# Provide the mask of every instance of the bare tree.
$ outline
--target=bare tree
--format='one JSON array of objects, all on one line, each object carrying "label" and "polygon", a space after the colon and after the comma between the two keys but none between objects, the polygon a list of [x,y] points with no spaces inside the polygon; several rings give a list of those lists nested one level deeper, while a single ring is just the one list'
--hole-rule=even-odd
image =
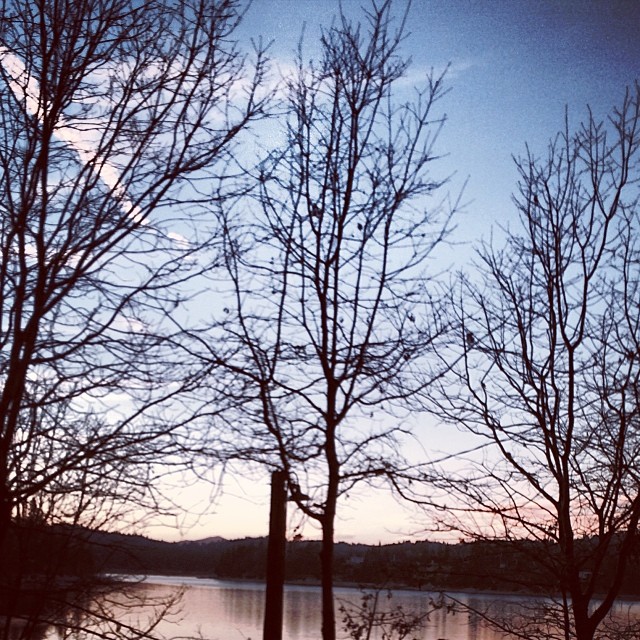
[{"label": "bare tree", "polygon": [[207,208],[234,189],[242,170],[232,154],[239,134],[264,111],[264,98],[257,94],[266,67],[261,50],[252,68],[233,42],[233,33],[243,14],[236,0],[153,0],[141,4],[122,0],[91,0],[25,3],[7,0],[0,6],[0,413],[0,550],[5,553],[8,532],[34,502],[51,523],[93,525],[127,509],[157,508],[158,502],[151,483],[160,462],[187,446],[181,428],[190,416],[179,400],[197,383],[192,370],[175,360],[176,339],[168,321],[188,296],[187,281],[199,272],[198,256],[213,240],[213,222]]},{"label": "bare tree", "polygon": [[573,134],[568,127],[551,142],[546,158],[529,153],[517,163],[521,179],[515,200],[520,216],[520,229],[506,231],[506,246],[498,251],[487,245],[480,249],[478,271],[463,279],[458,291],[459,343],[445,356],[457,363],[442,383],[436,410],[474,436],[478,447],[444,483],[447,510],[438,510],[440,525],[463,532],[464,536],[503,540],[529,540],[512,547],[528,557],[528,576],[539,576],[528,586],[558,597],[556,608],[533,624],[510,628],[513,637],[576,638],[580,640],[613,637],[603,624],[619,594],[638,548],[640,423],[640,339],[638,213],[640,90],[637,85],[604,123],[592,116]]},{"label": "bare tree", "polygon": [[406,465],[397,445],[406,431],[403,423],[413,396],[427,386],[435,372],[428,372],[428,358],[441,331],[438,303],[429,300],[427,270],[429,256],[448,234],[451,212],[445,200],[435,200],[444,181],[432,177],[433,147],[444,120],[436,111],[436,102],[444,95],[442,75],[427,75],[423,89],[401,86],[408,63],[399,53],[405,27],[406,13],[394,27],[391,2],[372,3],[361,24],[353,24],[343,13],[321,36],[322,58],[306,65],[300,52],[296,72],[286,79],[286,143],[261,166],[258,204],[242,202],[246,215],[226,218],[226,265],[233,287],[212,341],[203,340],[203,357],[222,364],[236,377],[226,392],[245,401],[230,418],[229,456],[261,462],[286,471],[292,501],[321,529],[322,633],[325,640],[336,638],[333,587],[334,528],[339,499],[359,483],[380,480]]},{"label": "bare tree", "polygon": [[351,601],[342,601],[338,609],[342,615],[343,628],[353,640],[358,640],[364,638],[368,640],[378,634],[384,640],[403,640],[407,638],[418,640],[418,635],[422,635],[425,626],[431,614],[443,607],[443,602],[429,599],[426,610],[416,611],[411,609],[407,610],[400,604],[394,606],[391,590],[383,594],[383,589],[379,588],[373,591],[363,591],[359,603],[355,603]]}]

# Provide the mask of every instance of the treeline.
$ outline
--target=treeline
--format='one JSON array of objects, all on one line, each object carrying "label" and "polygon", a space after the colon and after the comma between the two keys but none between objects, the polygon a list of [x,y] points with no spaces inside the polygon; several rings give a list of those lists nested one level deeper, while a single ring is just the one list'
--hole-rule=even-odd
[{"label": "treeline", "polygon": [[[427,590],[475,589],[530,593],[548,593],[560,589],[550,572],[546,572],[538,560],[555,552],[549,544],[525,541],[493,542],[482,541],[454,544],[423,541],[371,546],[362,544],[337,543],[335,551],[335,573],[337,582],[356,585],[379,585]],[[217,538],[201,541],[172,543],[153,540],[139,536],[125,536],[109,534],[95,534],[92,539],[94,551],[105,570],[115,573],[182,575],[228,579],[265,580],[267,538],[248,538],[233,540]],[[286,579],[290,582],[316,583],[319,579],[320,541],[292,541],[287,544]],[[640,582],[635,571],[628,571],[621,593],[631,596],[640,595]],[[613,554],[601,570],[603,582],[615,570]],[[583,554],[588,555],[594,544],[593,540],[582,540]],[[637,552],[633,563],[638,564],[640,559]],[[585,581],[591,576],[584,574]]]},{"label": "treeline", "polygon": [[[84,582],[105,574],[164,575],[183,575],[207,578],[263,581],[266,576],[267,537],[230,540],[216,537],[198,541],[166,542],[135,535],[116,534],[71,527],[14,526],[9,540],[13,550],[10,561],[3,569],[5,586],[29,585],[35,577],[47,584],[47,575],[59,582],[61,576]],[[337,582],[350,585],[370,585],[427,590],[449,590],[468,589],[547,594],[562,590],[550,572],[543,569],[541,558],[554,556],[558,551],[549,543],[525,541],[492,542],[482,541],[455,544],[425,541],[406,542],[384,545],[337,543],[335,551],[335,573]],[[314,584],[319,582],[321,541],[299,540],[287,542],[286,565],[286,581]],[[629,596],[640,596],[640,582],[637,569],[630,567],[620,593]],[[615,554],[611,554],[598,569],[604,583],[615,569]],[[590,539],[580,541],[582,555],[588,557],[596,545],[596,540]],[[631,562],[637,567],[640,563],[640,540]],[[592,577],[584,574],[585,581]]]}]

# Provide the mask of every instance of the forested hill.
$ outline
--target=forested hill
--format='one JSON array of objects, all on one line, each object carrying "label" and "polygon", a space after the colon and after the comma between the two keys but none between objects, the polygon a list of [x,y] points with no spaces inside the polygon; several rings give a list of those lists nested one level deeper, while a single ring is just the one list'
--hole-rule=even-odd
[{"label": "forested hill", "polygon": [[[542,574],[532,559],[546,553],[551,559],[554,550],[541,543],[521,542],[481,542],[450,544],[422,541],[372,546],[361,544],[337,543],[335,553],[335,573],[338,583],[359,585],[378,585],[424,589],[488,589],[519,592],[547,592],[556,582],[551,574]],[[267,538],[248,538],[233,540],[214,538],[198,541],[172,543],[152,540],[144,537],[115,534],[93,533],[91,537],[94,557],[103,571],[118,573],[184,575],[225,579],[244,579],[263,580],[265,576]],[[294,541],[287,544],[286,579],[291,582],[315,583],[318,579],[320,542],[316,541]],[[630,567],[623,588],[623,594],[640,595],[637,567]],[[584,541],[584,549],[587,554],[592,543]]]}]

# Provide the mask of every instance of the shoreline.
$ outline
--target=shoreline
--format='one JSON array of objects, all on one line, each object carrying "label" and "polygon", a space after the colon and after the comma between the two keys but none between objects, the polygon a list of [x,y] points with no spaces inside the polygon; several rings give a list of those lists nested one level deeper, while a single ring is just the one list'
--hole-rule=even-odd
[{"label": "shoreline", "polygon": [[[345,581],[336,581],[333,586],[338,589],[342,588],[357,590],[364,592],[373,590],[388,591],[392,592],[401,591],[416,593],[448,595],[454,596],[455,594],[485,596],[494,596],[498,598],[527,598],[552,600],[555,596],[533,592],[483,589],[473,588],[453,588],[449,589],[419,588],[398,583],[390,585],[380,585],[373,583],[364,584]],[[160,577],[177,579],[182,578],[187,578],[199,580],[213,580],[228,583],[260,585],[266,587],[266,581],[254,578],[230,578],[208,575],[170,574],[155,573],[149,575]],[[319,589],[322,583],[317,579],[285,581],[285,587],[310,587]],[[622,594],[616,598],[615,602],[626,602],[631,604],[640,603],[640,597]],[[602,594],[594,594],[595,599],[603,598]],[[149,576],[140,576],[144,582]],[[128,574],[118,574],[124,576]]]}]

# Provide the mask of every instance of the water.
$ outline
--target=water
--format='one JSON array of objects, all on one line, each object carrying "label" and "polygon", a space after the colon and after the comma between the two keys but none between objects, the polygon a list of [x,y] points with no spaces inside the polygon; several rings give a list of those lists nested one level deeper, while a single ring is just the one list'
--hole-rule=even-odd
[{"label": "water", "polygon": [[[135,589],[147,598],[163,600],[182,590],[179,606],[172,607],[171,613],[156,626],[155,633],[165,638],[203,638],[209,640],[261,640],[264,610],[264,584],[183,577],[150,576]],[[400,604],[404,610],[422,614],[430,612],[423,628],[407,638],[417,637],[423,640],[503,640],[504,636],[489,627],[479,614],[464,612],[453,613],[442,608],[433,611],[432,600],[438,595],[422,592],[394,590],[392,599],[388,600],[385,592],[381,592],[379,598],[380,607],[395,607]],[[320,588],[311,586],[287,586],[285,591],[283,640],[318,640],[320,636]],[[543,605],[546,601],[516,596],[485,594],[452,594],[458,601],[480,612],[491,606],[493,611],[506,613],[524,605],[529,606]],[[621,603],[616,606],[615,615],[621,619],[627,616],[640,620],[640,603]],[[338,603],[349,602],[360,604],[362,594],[358,589],[338,588],[335,593]],[[151,610],[138,609],[129,611],[119,619],[141,625],[151,614]],[[348,637],[338,623],[339,638]]]},{"label": "water", "polygon": [[[261,583],[202,580],[191,578],[171,578],[152,576],[145,581],[144,589],[155,596],[165,596],[178,586],[185,587],[180,613],[162,625],[161,632],[167,637],[178,635],[190,637],[199,636],[210,639],[241,640],[261,638],[264,610],[264,587]],[[320,635],[320,591],[318,587],[288,586],[285,591],[284,640],[317,640]],[[498,640],[503,637],[487,625],[478,614],[448,612],[443,608],[431,612],[419,637],[425,640],[439,639],[454,640]],[[455,594],[458,601],[480,612],[490,606],[497,611],[507,611],[525,603],[536,604],[535,600],[512,596],[495,596],[487,594]],[[383,592],[381,605],[402,606],[404,610],[424,614],[431,611],[430,600],[438,595],[412,591],[394,591],[391,600],[387,600]],[[340,588],[335,590],[338,602],[361,603],[361,592],[355,589]],[[618,612],[623,613],[629,606],[620,603]],[[634,603],[635,612],[640,616],[640,605]]]}]

